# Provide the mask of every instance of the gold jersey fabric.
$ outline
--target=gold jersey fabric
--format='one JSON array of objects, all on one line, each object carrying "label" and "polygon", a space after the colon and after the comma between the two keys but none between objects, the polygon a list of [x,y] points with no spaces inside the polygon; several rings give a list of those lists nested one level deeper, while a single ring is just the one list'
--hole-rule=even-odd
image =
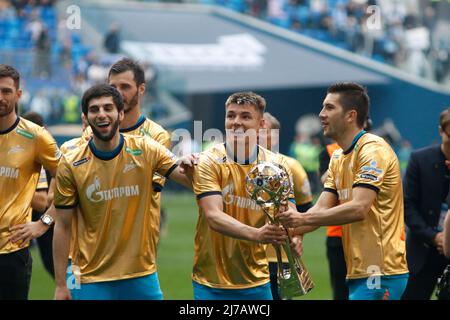
[{"label": "gold jersey fabric", "polygon": [[113,154],[104,155],[94,149],[93,141],[79,145],[78,148],[63,155],[56,178],[55,203],[56,208],[73,208],[78,206],[76,224],[75,250],[72,254],[73,264],[79,266],[81,273],[81,283],[87,283],[124,279],[138,277],[156,272],[156,254],[157,236],[159,225],[154,224],[155,218],[149,204],[154,192],[150,182],[156,172],[163,176],[168,175],[176,166],[176,158],[169,150],[152,139],[139,136],[121,135],[120,144]]},{"label": "gold jersey fabric", "polygon": [[44,168],[42,166],[40,172],[38,182],[36,189],[36,191],[43,190],[47,190],[49,187],[46,173]]},{"label": "gold jersey fabric", "polygon": [[402,235],[404,231],[404,212],[402,183],[398,158],[391,147],[382,138],[366,132],[345,152],[341,149],[335,151],[331,158],[328,173],[328,177],[325,183],[325,191],[333,192],[338,196],[339,204],[345,203],[351,200],[353,188],[358,187],[365,187],[377,191],[377,196],[366,218],[362,221],[343,225],[342,236],[343,245],[347,268],[347,279],[365,278],[377,275],[393,275],[404,274],[408,272],[405,250],[405,243]]},{"label": "gold jersey fabric", "polygon": [[[268,260],[266,254],[266,245],[259,243],[232,238],[211,230],[203,212],[200,208],[195,237],[195,254],[192,279],[196,282],[209,287],[227,289],[239,289],[255,287],[269,282]],[[245,178],[254,165],[262,161],[269,161],[283,165],[291,177],[292,175],[283,157],[259,146],[256,158],[246,164],[239,164],[227,155],[225,144],[218,144],[200,154],[199,162],[194,173],[193,181],[194,191],[198,199],[214,194],[221,195],[223,199],[223,211],[240,222],[258,228],[263,226],[266,222],[266,216],[257,204],[247,196],[245,186]]]},{"label": "gold jersey fabric", "polygon": [[[285,160],[288,166],[292,173],[292,176],[295,201],[296,205],[299,206],[309,203],[313,200],[309,181],[306,173],[304,169],[300,163],[296,159],[283,155],[281,155]],[[275,251],[272,245],[267,245],[267,256],[270,262],[276,262],[277,260]],[[283,262],[288,262],[287,256],[285,255],[284,250],[281,250],[282,254],[282,258]]]},{"label": "gold jersey fabric", "polygon": [[[170,150],[171,148],[171,137],[169,133],[161,126],[155,122],[141,115],[139,119],[136,124],[129,128],[124,129],[120,129],[120,132],[124,134],[149,137],[161,144]],[[160,208],[161,196],[160,192],[155,192],[152,197],[151,202],[151,209],[153,212],[152,216],[156,219],[155,223],[159,225],[160,223]],[[162,176],[156,173],[153,178],[153,186],[156,191],[161,191],[164,186],[166,180]],[[92,135],[92,131],[91,127],[87,127],[83,134],[83,137],[89,137]],[[159,238],[159,230],[158,232],[158,240]]]},{"label": "gold jersey fabric", "polygon": [[[72,151],[73,150],[77,149],[84,143],[88,143],[88,139],[85,138],[87,137],[82,137],[78,138],[74,138],[63,143],[60,148],[62,154],[65,154]],[[71,239],[69,253],[69,259],[72,260],[73,253],[75,252],[75,245],[76,241],[75,238],[77,234],[77,218],[79,214],[77,213],[78,214],[73,215],[72,219],[71,230]],[[78,208],[77,208],[77,212],[80,209]]]},{"label": "gold jersey fabric", "polygon": [[10,253],[20,249],[18,244],[14,244],[9,241],[11,234],[8,229],[12,226],[25,223],[31,221],[31,202],[37,187],[38,181],[42,166],[52,170],[56,170],[60,154],[59,150],[55,141],[47,130],[25,119],[18,117],[14,125],[9,129],[0,133],[0,145],[3,152],[0,161],[0,254]]}]

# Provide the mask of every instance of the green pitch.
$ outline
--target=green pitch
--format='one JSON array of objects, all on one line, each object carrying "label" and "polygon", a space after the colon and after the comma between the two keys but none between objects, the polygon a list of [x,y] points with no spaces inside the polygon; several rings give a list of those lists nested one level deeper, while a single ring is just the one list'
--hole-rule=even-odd
[{"label": "green pitch", "polygon": [[[165,300],[188,299],[193,299],[191,280],[191,275],[193,259],[193,245],[195,228],[198,212],[194,197],[187,193],[163,193],[163,205],[168,214],[168,224],[161,237],[158,258],[158,273]],[[325,251],[325,229],[321,228],[305,237],[304,252],[303,260],[311,274],[316,286],[311,292],[301,299],[331,299],[332,295],[329,282],[328,267]],[[33,274],[29,299],[53,299],[54,285],[53,281],[44,270],[37,250],[33,247]]]}]

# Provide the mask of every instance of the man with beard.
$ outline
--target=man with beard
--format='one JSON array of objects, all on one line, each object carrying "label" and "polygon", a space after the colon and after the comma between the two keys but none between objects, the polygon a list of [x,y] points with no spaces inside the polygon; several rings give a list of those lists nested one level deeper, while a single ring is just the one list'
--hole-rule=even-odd
[{"label": "man with beard", "polygon": [[[281,156],[261,147],[257,143],[257,135],[264,122],[263,116],[266,103],[264,98],[252,92],[240,92],[230,96],[225,103],[226,119],[225,117],[226,142],[212,147],[201,154],[194,175],[194,188],[199,208],[199,216],[195,238],[195,253],[192,280],[193,278],[194,299],[199,300],[243,300],[272,300],[266,247],[267,243],[280,244],[287,240],[287,236],[283,228],[266,223],[266,216],[259,206],[246,194],[245,179],[249,171],[259,162],[268,161],[283,165],[292,177],[289,168]],[[295,238],[296,252],[300,251],[299,239]]]},{"label": "man with beard", "polygon": [[355,83],[339,83],[329,87],[319,116],[323,125],[324,135],[336,141],[341,149],[336,150],[331,158],[324,190],[315,205],[306,213],[301,213],[291,210],[279,213],[278,217],[285,227],[298,228],[297,232],[302,233],[313,230],[320,226],[343,225],[342,239],[347,269],[347,282],[350,300],[399,300],[404,291],[408,280],[408,272],[405,249],[402,185],[399,162],[391,147],[385,140],[362,129],[369,110],[369,98],[365,88]]},{"label": "man with beard", "polygon": [[[150,244],[155,242],[156,235],[148,221],[153,213],[148,205],[154,192],[150,182],[155,172],[191,188],[191,181],[183,174],[186,167],[196,163],[193,157],[185,157],[182,162],[183,168],[178,167],[176,158],[170,151],[156,141],[142,137],[121,134],[118,129],[124,117],[124,106],[121,95],[114,87],[103,84],[92,87],[85,92],[82,99],[82,110],[93,132],[92,139],[63,155],[56,178],[55,205],[57,209],[57,220],[54,233],[54,253],[56,286],[55,299],[162,299],[156,268],[155,254],[149,251]],[[72,253],[72,262],[79,271],[79,281],[75,287],[69,289],[66,282],[66,274],[71,234],[71,224],[75,221],[75,249]],[[76,213],[77,219],[71,219]]]},{"label": "man with beard", "polygon": [[16,112],[17,104],[21,96],[19,73],[11,66],[0,64],[0,143],[2,150],[2,155],[0,159],[0,293],[0,299],[27,299],[28,295],[32,268],[32,262],[28,246],[31,239],[38,237],[48,230],[53,222],[54,213],[53,208],[42,215],[39,221],[31,222],[31,204],[36,188],[42,166],[49,171],[51,175],[55,176],[60,153],[52,136],[43,128],[18,116]]},{"label": "man with beard", "polygon": [[[127,58],[123,58],[111,66],[108,76],[108,83],[117,89],[123,98],[124,108],[124,118],[119,127],[121,133],[126,134],[150,137],[164,146],[169,150],[171,147],[171,139],[170,135],[165,129],[155,122],[141,114],[141,101],[146,89],[144,70],[137,62]],[[153,195],[150,204],[151,209],[153,213],[152,218],[149,222],[152,226],[153,231],[157,233],[156,243],[152,243],[152,251],[156,253],[156,246],[159,240],[160,227],[165,220],[164,210],[161,209],[161,191],[164,187],[165,179],[156,173],[153,179],[153,187],[156,192]],[[83,136],[88,138],[92,133],[89,126]]]}]

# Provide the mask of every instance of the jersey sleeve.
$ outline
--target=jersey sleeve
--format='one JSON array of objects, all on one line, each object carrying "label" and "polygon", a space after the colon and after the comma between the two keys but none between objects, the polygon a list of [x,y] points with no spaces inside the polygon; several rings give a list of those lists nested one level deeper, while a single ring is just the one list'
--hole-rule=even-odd
[{"label": "jersey sleeve", "polygon": [[357,158],[357,166],[353,187],[366,187],[378,192],[383,182],[388,165],[389,159],[385,158],[387,154],[384,150],[382,146],[376,143],[371,143],[363,146],[360,151]]},{"label": "jersey sleeve", "polygon": [[205,153],[201,153],[198,163],[194,171],[193,178],[193,186],[194,192],[198,199],[211,195],[222,195],[222,190],[220,182],[219,168],[216,166],[220,165],[214,161]]},{"label": "jersey sleeve", "polygon": [[298,161],[295,160],[290,162],[290,168],[293,175],[294,193],[296,205],[302,205],[307,203],[312,202],[312,195],[309,181],[306,173],[304,169]]},{"label": "jersey sleeve", "polygon": [[54,194],[54,203],[56,208],[66,209],[76,207],[78,203],[78,195],[77,190],[73,176],[72,172],[70,169],[70,165],[67,161],[65,157],[63,156],[58,166],[56,177],[56,182]]},{"label": "jersey sleeve", "polygon": [[[169,150],[171,150],[171,138],[170,134],[166,131],[164,129],[155,139],[155,140],[164,146]],[[159,192],[163,189],[165,182],[165,178],[159,174],[155,174],[153,177],[152,182],[154,191]]]},{"label": "jersey sleeve", "polygon": [[333,154],[330,160],[330,161],[327,172],[327,177],[324,184],[324,191],[329,192],[331,192],[337,195],[337,190],[335,178],[336,178],[337,163],[337,159],[335,154]]},{"label": "jersey sleeve", "polygon": [[177,166],[177,162],[178,158],[169,150],[164,146],[157,142],[152,139],[151,140],[147,138],[143,140],[146,141],[148,156],[153,166],[153,172],[159,174],[159,175],[167,178],[171,173]]},{"label": "jersey sleeve", "polygon": [[41,164],[45,169],[52,171],[56,171],[61,154],[56,142],[49,132],[45,129],[42,128],[42,130],[37,136],[37,143],[36,154],[37,162]]},{"label": "jersey sleeve", "polygon": [[42,166],[41,169],[38,182],[36,189],[36,191],[43,190],[47,190],[49,186],[48,185],[47,176],[44,168]]}]

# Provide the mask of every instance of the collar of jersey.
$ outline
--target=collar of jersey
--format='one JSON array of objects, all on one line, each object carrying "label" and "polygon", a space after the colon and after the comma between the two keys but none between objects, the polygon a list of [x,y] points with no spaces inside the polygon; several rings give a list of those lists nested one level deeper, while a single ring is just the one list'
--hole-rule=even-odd
[{"label": "collar of jersey", "polygon": [[120,129],[119,131],[124,133],[132,131],[136,129],[142,125],[145,121],[146,120],[145,116],[141,114],[137,122],[132,126],[128,128]]},{"label": "collar of jersey", "polygon": [[245,165],[249,165],[249,164],[254,162],[258,159],[259,151],[259,147],[257,144],[255,150],[249,158],[242,162],[243,161],[238,161],[238,159],[234,152],[227,147],[226,143],[224,143],[225,150],[228,157],[233,158],[233,161],[239,164]]},{"label": "collar of jersey", "polygon": [[354,138],[352,142],[350,148],[343,152],[344,156],[345,155],[349,154],[354,148],[358,140],[366,133],[368,133],[364,130],[361,130]]},{"label": "collar of jersey", "polygon": [[108,152],[101,151],[97,149],[92,138],[89,142],[89,147],[92,152],[94,156],[102,160],[110,160],[116,157],[121,151],[123,147],[124,143],[124,139],[122,134],[120,134],[119,143],[117,147],[113,150]]},{"label": "collar of jersey", "polygon": [[0,131],[0,134],[6,134],[10,132],[16,128],[20,121],[20,117],[17,117],[17,118],[13,125],[9,128],[4,131]]}]

